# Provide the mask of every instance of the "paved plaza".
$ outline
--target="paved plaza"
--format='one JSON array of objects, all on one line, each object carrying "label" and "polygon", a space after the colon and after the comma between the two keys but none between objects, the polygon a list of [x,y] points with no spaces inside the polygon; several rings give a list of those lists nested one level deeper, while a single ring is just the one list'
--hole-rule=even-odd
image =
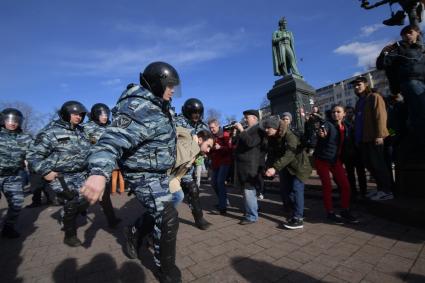
[{"label": "paved plaza", "polygon": [[[214,210],[216,199],[209,186],[203,184],[201,198],[205,208],[205,218],[214,225],[207,231],[198,230],[195,226],[188,206],[184,203],[179,207],[180,225],[177,244],[177,264],[182,270],[184,282],[319,282],[425,282],[425,230],[395,223],[369,214],[361,206],[354,209],[354,213],[361,220],[361,224],[340,226],[325,223],[321,199],[306,196],[304,230],[289,231],[282,228],[285,215],[276,192],[267,194],[261,202],[259,223],[243,226],[237,224],[241,219],[242,198],[236,189],[229,189],[231,206],[226,217],[218,214]],[[99,205],[90,208],[87,219],[80,218],[78,234],[84,243],[82,247],[70,248],[62,244],[63,235],[57,222],[59,207],[44,207],[23,210],[18,228],[23,234],[19,240],[0,239],[0,282],[157,282],[153,274],[154,267],[151,248],[143,247],[141,259],[131,260],[124,255],[122,248],[124,239],[122,229],[139,215],[142,208],[135,198],[117,194],[112,198],[118,216],[124,221],[116,230],[108,229]],[[6,202],[3,197],[0,202],[0,213],[3,219],[6,212]],[[30,196],[26,196],[25,204],[30,204]]]}]

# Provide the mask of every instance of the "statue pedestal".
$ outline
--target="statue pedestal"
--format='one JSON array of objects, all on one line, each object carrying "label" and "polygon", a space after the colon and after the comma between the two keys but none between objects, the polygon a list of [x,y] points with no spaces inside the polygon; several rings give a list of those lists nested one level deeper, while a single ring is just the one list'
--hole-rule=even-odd
[{"label": "statue pedestal", "polygon": [[293,119],[292,124],[297,130],[304,131],[305,112],[311,112],[311,109],[314,103],[313,96],[316,90],[301,78],[291,75],[287,75],[275,82],[273,88],[268,92],[267,97],[270,101],[270,104],[272,115],[281,115],[285,112],[291,112]]}]

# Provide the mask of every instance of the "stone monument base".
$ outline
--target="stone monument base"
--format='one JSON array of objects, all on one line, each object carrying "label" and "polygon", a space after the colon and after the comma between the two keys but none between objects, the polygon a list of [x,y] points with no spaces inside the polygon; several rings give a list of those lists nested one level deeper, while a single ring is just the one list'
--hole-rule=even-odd
[{"label": "stone monument base", "polygon": [[305,112],[310,112],[314,102],[312,98],[316,90],[300,77],[291,75],[287,75],[282,78],[275,81],[273,88],[268,92],[267,96],[270,101],[270,104],[272,115],[280,115],[285,112],[290,112],[293,117],[293,125],[296,129],[304,131]]}]

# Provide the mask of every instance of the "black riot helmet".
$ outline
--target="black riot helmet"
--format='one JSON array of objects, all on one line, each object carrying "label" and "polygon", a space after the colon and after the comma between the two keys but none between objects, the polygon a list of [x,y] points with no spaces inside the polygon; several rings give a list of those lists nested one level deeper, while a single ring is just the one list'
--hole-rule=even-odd
[{"label": "black riot helmet", "polygon": [[103,115],[107,116],[107,123],[109,123],[110,115],[110,111],[109,107],[105,104],[101,103],[97,103],[93,105],[90,112],[90,119],[95,122],[97,123],[101,123],[100,122],[99,118]]},{"label": "black riot helmet", "polygon": [[140,72],[140,82],[142,86],[152,92],[156,97],[162,97],[167,86],[176,86],[180,84],[179,76],[177,72],[174,67],[167,63],[163,62],[153,62],[146,67],[142,74]]},{"label": "black riot helmet", "polygon": [[193,114],[199,114],[199,115],[198,119],[201,120],[203,116],[204,112],[204,109],[203,104],[199,99],[195,98],[191,98],[187,100],[186,100],[182,107],[182,112],[185,117],[190,120],[193,120]]},{"label": "black riot helmet", "polygon": [[22,125],[24,118],[22,112],[15,108],[6,108],[1,112],[0,121],[0,125],[3,127],[5,127],[6,123],[11,123],[18,124],[18,127],[16,128],[20,129]]},{"label": "black riot helmet", "polygon": [[59,116],[63,121],[70,122],[70,115],[73,114],[81,114],[82,116],[82,122],[87,112],[87,110],[83,104],[77,101],[68,101],[64,103],[59,111]]}]

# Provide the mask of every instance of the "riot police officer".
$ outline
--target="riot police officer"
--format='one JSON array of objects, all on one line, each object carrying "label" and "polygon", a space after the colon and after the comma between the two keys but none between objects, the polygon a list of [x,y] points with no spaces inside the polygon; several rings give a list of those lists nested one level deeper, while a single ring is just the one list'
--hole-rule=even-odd
[{"label": "riot police officer", "polygon": [[22,176],[18,173],[24,169],[24,164],[26,153],[31,142],[31,137],[23,132],[21,128],[24,117],[18,109],[12,108],[6,108],[1,112],[0,119],[0,145],[0,198],[2,192],[8,201],[8,209],[2,232],[2,236],[8,238],[17,238],[21,235],[15,230],[15,226],[24,201],[23,184]]},{"label": "riot police officer", "polygon": [[39,133],[29,151],[27,157],[30,167],[36,174],[42,175],[59,197],[64,199],[63,231],[65,232],[64,243],[72,247],[80,246],[81,242],[77,236],[76,219],[78,215],[86,210],[88,206],[88,202],[79,194],[79,190],[86,178],[87,158],[91,146],[81,126],[87,111],[82,103],[75,101],[68,101],[63,104],[58,113],[60,118],[50,123],[43,129]]},{"label": "riot police officer", "polygon": [[170,111],[171,99],[180,82],[177,71],[169,64],[162,62],[155,62],[148,65],[140,76],[140,85],[133,85],[126,89],[119,99],[114,109],[114,120],[111,127],[108,127],[94,148],[88,159],[90,174],[82,190],[90,203],[94,203],[101,197],[107,180],[109,179],[117,161],[119,166],[123,173],[130,188],[137,198],[147,210],[134,224],[126,229],[126,253],[131,258],[136,258],[139,245],[144,236],[153,231],[154,241],[154,259],[158,269],[158,275],[160,282],[181,282],[181,272],[175,264],[176,248],[176,237],[179,224],[178,219],[178,214],[171,201],[172,196],[169,190],[169,177],[167,173],[174,165],[176,154],[176,134],[172,111]]},{"label": "riot police officer", "polygon": [[84,131],[88,137],[90,142],[94,144],[97,142],[106,129],[106,127],[110,125],[110,110],[108,106],[102,103],[97,103],[92,106],[89,117],[90,118],[89,122],[88,122],[83,125]]},{"label": "riot police officer", "polygon": [[[106,129],[110,124],[110,110],[108,106],[102,103],[97,103],[92,106],[89,116],[91,120],[83,125],[84,131],[89,140],[91,144],[96,144],[100,137]],[[108,183],[101,201],[99,203],[102,207],[104,213],[107,219],[109,227],[114,228],[121,222],[121,219],[116,217],[112,204],[110,196],[111,190],[111,185],[112,184]]]},{"label": "riot police officer", "polygon": [[[198,99],[194,98],[189,98],[191,99],[186,100],[182,108],[182,112],[176,119],[176,126],[183,127],[190,130],[192,135],[195,135],[202,130],[210,131],[208,127],[202,120],[204,111],[203,103]],[[196,182],[193,177],[194,169],[194,165],[185,176],[181,179],[181,185],[184,192],[188,199],[188,202],[191,209],[197,227],[202,230],[206,230],[211,224],[203,218],[203,213],[200,201],[199,194],[199,188]]]}]

